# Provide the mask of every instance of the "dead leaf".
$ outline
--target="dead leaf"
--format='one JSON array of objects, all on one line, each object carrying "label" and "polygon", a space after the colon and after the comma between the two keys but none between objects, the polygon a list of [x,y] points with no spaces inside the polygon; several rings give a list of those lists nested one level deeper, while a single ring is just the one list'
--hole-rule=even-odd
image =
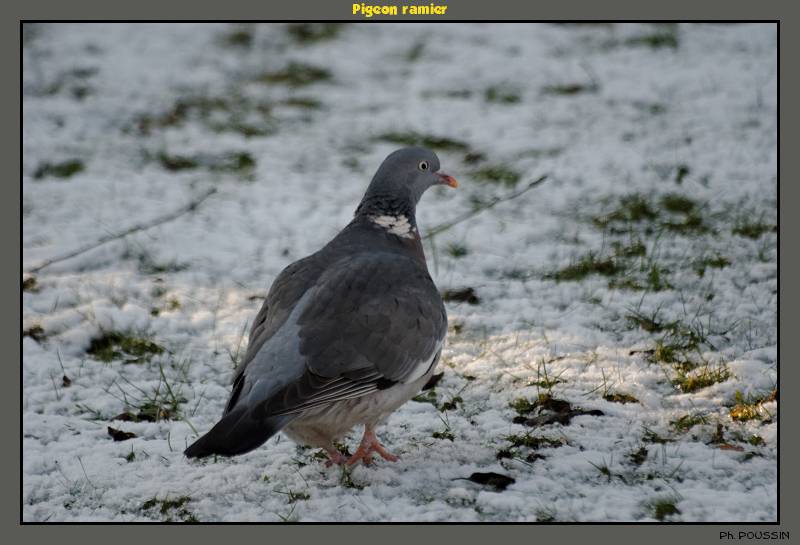
[{"label": "dead leaf", "polygon": [[109,426],[107,429],[108,433],[114,441],[123,441],[137,437],[135,433],[129,432],[125,432],[121,430],[113,428]]},{"label": "dead leaf", "polygon": [[745,450],[743,447],[736,445],[724,443],[719,445],[718,444],[718,448],[722,450],[729,450],[734,451],[741,452]]},{"label": "dead leaf", "polygon": [[552,398],[549,394],[534,402],[535,407],[544,410],[551,411],[557,413],[567,413],[571,411],[572,407],[570,403],[564,400]]},{"label": "dead leaf", "polygon": [[480,303],[480,300],[473,287],[467,287],[462,289],[445,290],[442,294],[442,299],[445,301],[460,302],[465,302],[471,305],[476,305]]},{"label": "dead leaf", "polygon": [[469,478],[465,479],[478,484],[491,486],[500,491],[505,490],[510,485],[515,483],[515,479],[511,477],[493,472],[487,472],[485,473],[477,472],[471,474]]}]

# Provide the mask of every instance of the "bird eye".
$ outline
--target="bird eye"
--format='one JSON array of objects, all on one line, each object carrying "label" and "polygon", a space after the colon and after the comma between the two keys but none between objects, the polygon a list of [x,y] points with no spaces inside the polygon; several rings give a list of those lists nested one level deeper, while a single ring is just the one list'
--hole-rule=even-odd
[{"label": "bird eye", "polygon": [[428,162],[426,161],[421,161],[418,166],[419,170],[424,171],[428,170],[429,166]]}]

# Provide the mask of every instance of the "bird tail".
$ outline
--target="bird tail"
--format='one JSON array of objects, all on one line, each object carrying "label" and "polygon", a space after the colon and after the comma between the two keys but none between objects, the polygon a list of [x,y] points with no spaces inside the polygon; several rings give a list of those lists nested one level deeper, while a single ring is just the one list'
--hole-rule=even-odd
[{"label": "bird tail", "polygon": [[252,411],[243,407],[226,413],[220,421],[207,433],[187,448],[184,453],[187,457],[194,458],[205,457],[214,454],[228,456],[232,456],[248,452],[260,446],[297,416],[295,414],[257,418]]}]

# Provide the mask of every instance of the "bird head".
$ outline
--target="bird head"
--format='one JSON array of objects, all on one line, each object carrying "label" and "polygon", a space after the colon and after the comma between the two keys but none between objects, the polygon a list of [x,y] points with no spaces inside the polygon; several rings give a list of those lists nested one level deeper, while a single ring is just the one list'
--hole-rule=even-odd
[{"label": "bird head", "polygon": [[439,160],[435,153],[427,149],[419,147],[409,147],[400,149],[390,154],[382,163],[373,178],[365,195],[365,199],[374,196],[393,195],[399,198],[408,200],[412,206],[416,205],[424,192],[429,188],[435,185],[446,185],[454,188],[459,185],[454,178],[440,171],[440,165]]}]

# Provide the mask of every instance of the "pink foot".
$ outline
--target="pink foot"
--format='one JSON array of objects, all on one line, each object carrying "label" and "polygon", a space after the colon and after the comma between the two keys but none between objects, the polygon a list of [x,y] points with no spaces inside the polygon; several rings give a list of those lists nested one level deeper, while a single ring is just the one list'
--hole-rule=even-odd
[{"label": "pink foot", "polygon": [[372,461],[373,453],[376,453],[386,460],[394,462],[399,460],[399,457],[393,455],[387,451],[380,443],[372,430],[366,429],[359,447],[355,453],[345,462],[349,466],[355,465],[358,461],[362,461],[365,465],[369,465]]},{"label": "pink foot", "polygon": [[393,462],[399,461],[399,457],[390,453],[376,440],[373,446],[374,451],[378,453],[380,456],[386,460]]},{"label": "pink foot", "polygon": [[341,465],[346,463],[348,459],[340,452],[333,448],[331,449],[326,449],[329,459],[325,463],[325,467],[330,467],[335,464],[337,465]]},{"label": "pink foot", "polygon": [[355,465],[358,461],[362,461],[366,465],[370,465],[372,461],[372,451],[370,447],[366,446],[362,443],[354,454],[347,460],[346,465],[350,466]]}]

